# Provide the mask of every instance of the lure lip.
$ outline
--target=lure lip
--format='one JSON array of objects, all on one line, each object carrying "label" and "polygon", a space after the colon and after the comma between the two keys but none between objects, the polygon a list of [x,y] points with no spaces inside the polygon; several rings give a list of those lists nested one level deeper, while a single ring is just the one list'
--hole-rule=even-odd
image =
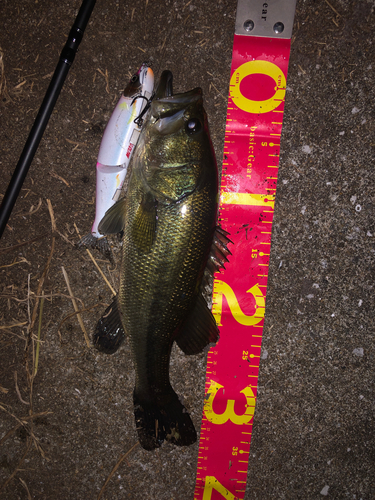
[{"label": "lure lip", "polygon": [[152,68],[150,67],[150,63],[147,62],[143,62],[137,73],[139,75],[139,79],[142,86],[144,85],[147,78],[152,76],[153,78],[154,76],[154,74]]},{"label": "lure lip", "polygon": [[149,64],[145,62],[140,67],[137,72],[133,74],[126,86],[121,96],[132,99],[136,97],[144,94],[144,88],[148,87],[147,80],[154,80],[154,74]]}]

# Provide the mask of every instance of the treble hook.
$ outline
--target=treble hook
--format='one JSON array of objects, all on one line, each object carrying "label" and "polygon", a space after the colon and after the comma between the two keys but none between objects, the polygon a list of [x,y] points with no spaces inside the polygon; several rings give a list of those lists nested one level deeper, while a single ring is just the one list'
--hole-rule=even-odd
[{"label": "treble hook", "polygon": [[134,98],[131,104],[131,107],[136,100],[136,99],[141,98],[146,100],[147,102],[146,106],[144,107],[142,111],[138,117],[134,119],[134,123],[135,123],[140,127],[142,127],[143,123],[143,117],[147,112],[151,104],[151,102],[154,96],[154,92],[149,100],[146,96],[139,95],[135,97]]}]

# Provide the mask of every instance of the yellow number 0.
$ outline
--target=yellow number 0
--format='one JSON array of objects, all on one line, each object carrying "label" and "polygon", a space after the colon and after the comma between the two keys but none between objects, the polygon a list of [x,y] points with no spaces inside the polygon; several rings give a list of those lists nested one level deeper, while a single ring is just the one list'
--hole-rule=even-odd
[{"label": "yellow number 0", "polygon": [[234,410],[235,401],[230,399],[227,400],[227,405],[223,414],[216,414],[213,409],[213,401],[219,389],[223,388],[223,386],[211,379],[211,383],[207,393],[207,398],[204,404],[204,411],[207,419],[214,424],[225,424],[228,420],[237,425],[242,425],[248,423],[253,418],[255,409],[255,396],[250,386],[245,387],[240,393],[245,395],[246,399],[246,409],[244,415],[237,415]]},{"label": "yellow number 0", "polygon": [[238,497],[236,497],[230,492],[213,476],[206,476],[205,482],[205,486],[203,496],[203,500],[211,500],[212,492],[214,490],[215,490],[222,495],[225,499],[230,500],[237,500]]},{"label": "yellow number 0", "polygon": [[[233,74],[230,81],[230,95],[236,105],[241,109],[247,112],[256,114],[270,112],[277,108],[284,99],[286,90],[286,81],[285,76],[279,67],[269,61],[259,60],[255,60],[253,61],[249,61],[241,65]],[[273,79],[275,83],[275,93],[271,98],[261,101],[255,101],[247,98],[241,94],[240,86],[242,79],[252,74],[260,74],[267,75]]]}]

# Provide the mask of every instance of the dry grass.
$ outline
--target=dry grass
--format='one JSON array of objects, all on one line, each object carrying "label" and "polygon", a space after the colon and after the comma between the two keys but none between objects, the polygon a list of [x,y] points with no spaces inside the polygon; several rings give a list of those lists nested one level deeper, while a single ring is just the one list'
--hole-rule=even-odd
[{"label": "dry grass", "polygon": [[[50,200],[47,200],[47,204],[51,221],[52,232],[51,247],[49,255],[42,274],[38,282],[37,291],[33,294],[34,306],[31,313],[30,306],[31,301],[30,276],[28,276],[27,293],[28,321],[15,323],[1,327],[4,331],[9,331],[10,328],[21,327],[27,325],[27,330],[26,335],[23,339],[25,342],[24,361],[27,378],[27,402],[23,397],[18,386],[18,378],[17,371],[14,372],[15,389],[19,399],[22,403],[28,406],[29,416],[19,418],[3,405],[0,405],[0,409],[9,415],[17,421],[17,425],[6,433],[0,441],[0,445],[4,443],[20,426],[24,427],[27,434],[27,444],[23,454],[14,470],[0,488],[0,495],[15,477],[22,467],[24,461],[32,446],[39,452],[44,459],[48,460],[34,432],[33,421],[37,416],[47,415],[52,412],[45,412],[34,414],[33,409],[33,388],[34,380],[37,374],[39,360],[42,320],[44,300],[44,283],[47,277],[50,267],[54,251],[55,243],[56,224],[53,209]],[[39,324],[37,338],[33,334],[33,330],[39,313]],[[26,484],[20,480],[29,497],[31,496]],[[23,244],[16,245],[17,248],[29,243],[35,239]]]},{"label": "dry grass", "polygon": [[[116,295],[116,291],[114,289],[111,285],[106,277],[97,263],[95,259],[91,253],[87,248],[86,251],[93,262],[95,266],[104,280],[107,285],[111,291],[113,295]],[[78,235],[78,236],[81,240],[81,237],[78,229],[75,223],[74,222],[74,226]]]},{"label": "dry grass", "polygon": [[106,68],[105,73],[99,68],[97,68],[97,71],[105,78],[106,86],[106,91],[109,95],[110,94],[109,83],[109,76],[108,71]]},{"label": "dry grass", "polygon": [[21,468],[24,461],[27,455],[30,450],[32,444],[32,440],[29,436],[27,440],[27,445],[26,449],[19,462],[15,469],[5,482],[0,488],[0,494],[7,486],[10,483],[17,473]]},{"label": "dry grass", "polygon": [[[57,328],[58,333],[60,340],[61,343],[62,341],[62,337],[61,332],[60,330],[62,325],[69,319],[77,315],[91,310],[95,308],[100,306],[104,307],[108,307],[110,305],[105,303],[100,302],[100,303],[95,304],[92,306],[87,308],[83,307],[83,308],[69,314],[62,319],[59,324]],[[76,298],[78,300],[82,302],[81,300]]]},{"label": "dry grass", "polygon": [[108,484],[115,473],[121,464],[134,449],[139,445],[139,441],[137,441],[125,454],[121,455],[119,459],[109,475],[106,480],[98,495],[97,500],[100,500]]},{"label": "dry grass", "polygon": [[62,267],[62,271],[67,287],[69,294],[71,298],[74,309],[77,316],[78,321],[82,331],[83,332],[87,347],[90,348],[90,342],[88,334],[83,322],[81,315],[74,296],[72,292],[68,276],[64,267],[63,265]]},{"label": "dry grass", "polygon": [[3,50],[2,50],[0,46],[0,99],[5,99],[5,103],[6,102],[12,101],[8,93],[7,88],[5,73],[4,56]]},{"label": "dry grass", "polygon": [[8,253],[12,253],[22,247],[25,246],[29,245],[44,238],[45,237],[50,233],[46,232],[41,235],[21,243],[8,247],[4,248],[0,248],[0,256]]}]

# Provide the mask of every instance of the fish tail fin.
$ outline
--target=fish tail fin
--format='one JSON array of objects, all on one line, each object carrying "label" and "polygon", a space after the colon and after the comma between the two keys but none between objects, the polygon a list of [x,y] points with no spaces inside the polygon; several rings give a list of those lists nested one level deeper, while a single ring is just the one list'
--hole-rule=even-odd
[{"label": "fish tail fin", "polygon": [[161,446],[164,440],[166,440],[178,446],[187,446],[193,444],[197,438],[196,430],[188,412],[184,406],[180,401],[176,393],[171,389],[170,398],[168,398],[168,402],[163,404],[154,401],[150,402],[146,402],[138,398],[135,390],[133,395],[134,405],[134,411],[137,430],[140,443],[143,448],[150,451]]},{"label": "fish tail fin", "polygon": [[91,232],[78,241],[76,245],[80,248],[83,247],[91,249],[96,249],[106,258],[113,264],[113,257],[111,249],[108,241],[106,237],[96,238]]}]

